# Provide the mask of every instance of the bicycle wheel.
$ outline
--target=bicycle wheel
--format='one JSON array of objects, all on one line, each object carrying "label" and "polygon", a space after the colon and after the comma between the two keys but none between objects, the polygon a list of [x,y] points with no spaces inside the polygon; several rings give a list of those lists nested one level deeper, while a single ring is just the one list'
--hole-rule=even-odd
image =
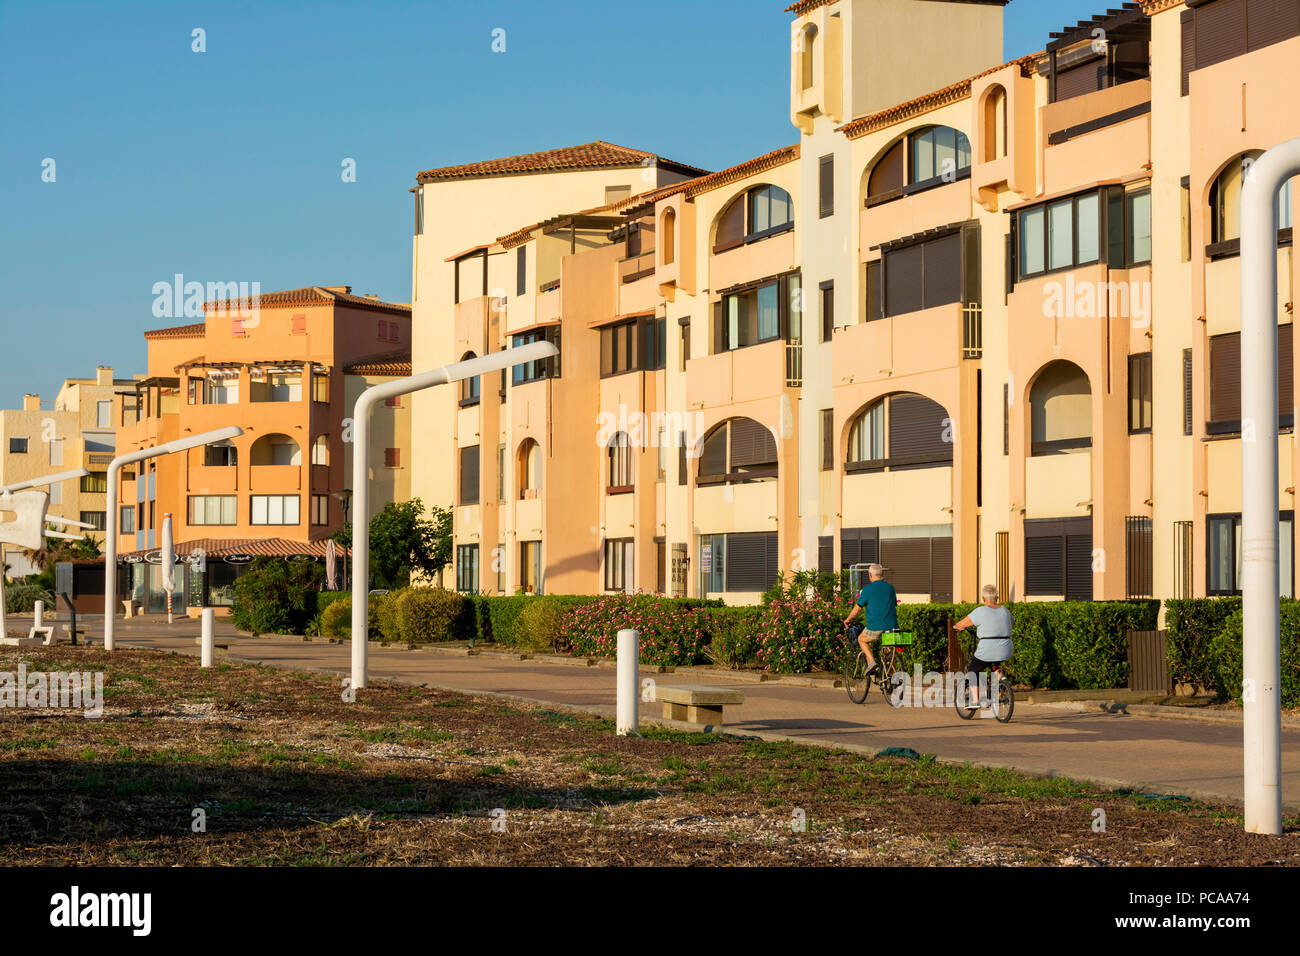
[{"label": "bicycle wheel", "polygon": [[885,647],[881,649],[880,662],[881,667],[879,681],[882,694],[891,706],[901,706],[902,701],[895,699],[893,679],[899,668],[901,655],[896,647]]},{"label": "bicycle wheel", "polygon": [[844,676],[845,688],[850,700],[856,704],[864,704],[870,689],[870,676],[867,672],[867,662],[865,654],[854,642],[854,646],[849,648],[844,668]]},{"label": "bicycle wheel", "polygon": [[1014,695],[1010,681],[1000,674],[994,692],[994,712],[996,719],[1000,722],[1006,723],[1011,719],[1014,708]]},{"label": "bicycle wheel", "polygon": [[968,720],[973,717],[978,707],[971,704],[969,688],[964,679],[960,679],[963,675],[959,675],[959,678],[955,683],[954,704],[957,714],[961,719]]}]

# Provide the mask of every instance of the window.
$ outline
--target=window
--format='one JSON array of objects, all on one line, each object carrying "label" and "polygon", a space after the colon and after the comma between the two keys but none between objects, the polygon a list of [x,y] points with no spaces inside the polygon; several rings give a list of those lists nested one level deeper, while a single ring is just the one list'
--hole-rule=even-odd
[{"label": "window", "polygon": [[[1019,252],[1019,278],[1096,262],[1100,259],[1100,193],[1093,192],[1018,212]],[[1147,210],[1149,224],[1149,204]]]},{"label": "window", "polygon": [[1128,369],[1129,433],[1150,433],[1152,426],[1152,352],[1128,356]]},{"label": "window", "polygon": [[503,504],[506,500],[506,480],[505,476],[506,462],[506,446],[503,444],[499,444],[497,450],[497,501]]},{"label": "window", "polygon": [[462,447],[459,451],[459,499],[461,505],[470,505],[479,503],[479,446]]},{"label": "window", "polygon": [[237,463],[237,449],[229,440],[204,446],[203,451],[203,462],[205,467],[235,467]]},{"label": "window", "polygon": [[541,541],[525,541],[520,543],[520,586],[525,594],[542,594],[541,569]]},{"label": "window", "polygon": [[[520,364],[513,367],[512,374],[512,384],[516,385],[548,378],[559,378],[561,373],[561,356],[557,355],[553,357]],[[560,330],[558,326],[512,336],[512,345],[516,347],[540,341],[547,341],[560,348]]]},{"label": "window", "polygon": [[97,428],[112,428],[112,400],[97,401]]},{"label": "window", "polygon": [[1126,594],[1128,599],[1147,599],[1153,596],[1153,543],[1152,518],[1144,516],[1126,516]]},{"label": "window", "polygon": [[1189,76],[1192,72],[1300,35],[1300,12],[1292,0],[1214,0],[1184,11],[1181,16],[1182,36],[1182,94],[1189,93]]},{"label": "window", "polygon": [[923,396],[912,393],[899,393],[872,402],[851,422],[846,470],[851,472],[860,471],[925,467],[951,464],[953,456],[953,433],[952,424],[944,407]]},{"label": "window", "polygon": [[666,318],[645,318],[641,323],[644,345],[642,352],[642,369],[647,370],[657,370],[665,368],[666,362]]},{"label": "window", "polygon": [[136,530],[135,522],[136,516],[136,508],[133,506],[121,506],[119,510],[119,534],[133,534]]},{"label": "window", "polygon": [[[1206,521],[1207,555],[1207,595],[1241,594],[1241,514],[1208,515]],[[1279,512],[1279,546],[1278,559],[1280,596],[1293,598],[1294,529],[1294,513],[1290,511]]]},{"label": "window", "polygon": [[93,472],[82,477],[80,481],[80,489],[82,493],[100,494],[107,493],[108,488],[107,477],[107,473],[97,472]]},{"label": "window", "polygon": [[377,337],[379,341],[387,341],[388,337],[388,324],[387,320],[381,319],[378,322],[378,333]]},{"label": "window", "polygon": [[[869,263],[866,282],[868,297],[867,318],[899,315],[963,301],[977,301],[978,295],[974,288],[964,289],[963,249],[962,232],[957,231],[930,240],[884,249],[879,282],[873,278]],[[882,298],[878,305],[872,298],[878,295]]]},{"label": "window", "polygon": [[[920,525],[859,529],[859,533],[875,531],[878,555],[875,559],[884,567],[886,578],[900,594],[924,595],[932,602],[945,603],[951,600],[953,579],[952,546],[952,529],[950,525]],[[863,551],[867,551],[872,543],[865,534],[861,541]],[[859,563],[871,561],[859,553]]]},{"label": "window", "polygon": [[402,408],[402,395],[394,395],[385,399],[385,407],[390,408]]},{"label": "window", "polygon": [[793,205],[790,195],[779,187],[768,185],[755,187],[732,201],[719,216],[715,233],[714,253],[721,253],[750,241],[755,241],[793,228]]},{"label": "window", "polygon": [[1131,265],[1151,262],[1151,194],[1149,190],[1143,190],[1138,192],[1128,193],[1125,198],[1125,210],[1126,264]]},{"label": "window", "polygon": [[691,357],[690,353],[691,349],[690,342],[690,318],[678,319],[680,331],[680,350],[679,371],[685,372],[686,368],[686,364]]},{"label": "window", "polygon": [[9,450],[10,454],[27,454],[29,438],[15,438],[11,437],[9,441]]},{"label": "window", "polygon": [[876,161],[868,175],[867,190],[867,205],[886,201],[914,192],[956,181],[969,175],[971,160],[969,141],[965,134],[950,127],[932,126],[915,131],[901,138]]},{"label": "window", "polygon": [[776,441],[769,430],[752,419],[739,418],[724,422],[707,435],[703,440],[699,466],[699,484],[724,482],[737,483],[753,480],[776,478],[778,457]]},{"label": "window", "polygon": [[726,535],[719,534],[715,535],[701,535],[700,540],[699,569],[701,578],[700,591],[702,596],[724,592],[726,588],[725,574],[726,558]]},{"label": "window", "polygon": [[538,443],[529,437],[521,443],[517,457],[518,466],[517,481],[520,499],[527,499],[536,497],[541,488],[542,468],[542,457]]},{"label": "window", "polygon": [[715,352],[727,351],[788,337],[793,341],[798,334],[799,314],[793,311],[794,290],[798,289],[799,277],[797,273],[791,273],[777,280],[726,293],[715,305]]},{"label": "window", "polygon": [[831,471],[834,467],[835,440],[834,435],[834,409],[824,409],[820,411],[821,419],[821,471]]},{"label": "window", "polygon": [[210,525],[235,525],[237,521],[237,505],[235,496],[189,496],[188,501],[188,523],[195,526]]},{"label": "window", "polygon": [[601,376],[621,374],[635,368],[636,359],[635,352],[637,322],[633,321],[600,328],[601,356]]},{"label": "window", "polygon": [[1193,377],[1192,348],[1183,349],[1183,361],[1182,365],[1183,379],[1183,435],[1191,435],[1193,431]]},{"label": "window", "polygon": [[605,204],[611,204],[629,198],[631,194],[631,185],[617,185],[615,186],[606,186],[604,191],[605,199]]},{"label": "window", "polygon": [[47,487],[49,498],[48,505],[63,505],[63,482],[54,482]]},{"label": "window", "polygon": [[312,495],[312,524],[316,526],[325,526],[329,524],[330,520],[330,495]]},{"label": "window", "polygon": [[317,437],[312,446],[311,457],[311,464],[319,466],[328,466],[330,462],[329,445],[328,436],[322,435]]},{"label": "window", "polygon": [[[1212,184],[1210,192],[1211,222],[1211,248],[1207,249],[1208,256],[1237,254],[1239,248],[1214,249],[1215,245],[1239,242],[1241,209],[1240,204],[1242,187],[1249,168],[1258,157],[1262,155],[1262,151],[1253,150],[1230,162]],[[1293,180],[1288,180],[1279,192],[1277,215],[1279,230],[1292,227]]]},{"label": "window", "polygon": [[1092,554],[1092,519],[1086,517],[1069,519],[1031,519],[1025,521],[1025,597],[1062,597],[1066,600],[1092,600],[1093,589]]},{"label": "window", "polygon": [[[1240,332],[1211,336],[1209,342],[1210,377],[1209,388],[1209,420],[1205,426],[1208,434],[1229,434],[1241,431],[1241,379]],[[1277,335],[1278,357],[1278,396],[1279,428],[1286,428],[1294,425],[1293,404],[1293,325],[1289,323],[1278,327]]]},{"label": "window", "polygon": [[52,466],[61,466],[63,463],[63,439],[55,437],[48,442],[49,458],[49,464]]},{"label": "window", "polygon": [[834,155],[826,155],[819,158],[819,218],[827,218],[833,215],[834,211]]},{"label": "window", "polygon": [[1031,456],[1083,451],[1091,447],[1091,401],[1090,386],[1086,375],[1077,365],[1060,359],[1045,367],[1036,378],[1030,392]]},{"label": "window", "polygon": [[821,342],[827,342],[832,339],[834,326],[834,285],[833,280],[819,283],[821,319]]},{"label": "window", "polygon": [[316,373],[312,375],[312,398],[314,402],[321,403],[328,403],[330,400],[330,380],[328,374]]},{"label": "window", "polygon": [[256,495],[251,497],[251,525],[270,525],[293,526],[300,524],[300,504],[298,495]]},{"label": "window", "polygon": [[521,297],[525,295],[527,290],[527,245],[522,245],[518,247],[516,254],[516,278],[517,296]]},{"label": "window", "polygon": [[471,593],[479,591],[479,545],[458,545],[456,549],[456,589],[461,592]]},{"label": "window", "polygon": [[735,592],[755,593],[768,590],[776,580],[779,564],[776,532],[752,532],[701,536],[701,561],[702,587],[704,593]]},{"label": "window", "polygon": [[634,586],[634,543],[632,539],[615,539],[605,541],[604,552],[604,590],[609,591],[623,591],[631,594]]},{"label": "window", "polygon": [[291,335],[302,335],[306,334],[307,328],[307,318],[305,314],[298,314],[291,317]]},{"label": "window", "polygon": [[634,480],[632,454],[627,434],[619,431],[612,439],[607,449],[607,493],[613,494],[629,492],[633,489]]},{"label": "window", "polygon": [[401,467],[400,462],[400,448],[385,448],[385,468],[396,469]]},{"label": "window", "polygon": [[[462,379],[460,383],[460,407],[466,407],[479,404],[481,395],[481,376],[474,376],[467,379]],[[472,351],[464,354],[461,358],[462,363],[476,357]]]},{"label": "window", "polygon": [[106,511],[80,511],[80,521],[91,526],[94,530],[101,531],[106,530]]}]

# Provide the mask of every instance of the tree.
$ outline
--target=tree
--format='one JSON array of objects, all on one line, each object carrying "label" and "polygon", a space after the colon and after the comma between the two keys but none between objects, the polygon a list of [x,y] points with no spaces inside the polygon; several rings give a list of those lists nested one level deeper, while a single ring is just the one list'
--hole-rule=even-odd
[{"label": "tree", "polygon": [[[369,525],[370,565],[370,587],[392,589],[409,586],[413,570],[428,576],[438,575],[451,559],[452,514],[450,510],[434,506],[427,518],[422,500],[418,498],[406,502],[386,504],[383,510],[371,519]],[[350,523],[334,535],[335,542],[345,548],[351,548],[353,531]]]}]

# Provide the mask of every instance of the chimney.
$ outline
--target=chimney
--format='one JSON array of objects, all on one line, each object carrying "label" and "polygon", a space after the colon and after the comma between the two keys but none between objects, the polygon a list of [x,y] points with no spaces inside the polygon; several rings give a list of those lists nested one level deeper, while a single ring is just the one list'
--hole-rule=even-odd
[{"label": "chimney", "polygon": [[98,366],[97,371],[96,385],[101,386],[113,386],[114,369],[112,367]]},{"label": "chimney", "polygon": [[39,412],[41,409],[41,400],[39,394],[25,394],[23,401],[23,410],[30,412]]}]

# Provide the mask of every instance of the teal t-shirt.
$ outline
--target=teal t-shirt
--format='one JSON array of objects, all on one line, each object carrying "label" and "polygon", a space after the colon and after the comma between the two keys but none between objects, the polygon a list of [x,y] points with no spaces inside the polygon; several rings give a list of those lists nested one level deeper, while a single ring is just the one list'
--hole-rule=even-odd
[{"label": "teal t-shirt", "polygon": [[871,581],[862,589],[855,603],[864,608],[867,630],[874,631],[896,630],[898,626],[897,615],[897,596],[894,587],[884,579]]}]

